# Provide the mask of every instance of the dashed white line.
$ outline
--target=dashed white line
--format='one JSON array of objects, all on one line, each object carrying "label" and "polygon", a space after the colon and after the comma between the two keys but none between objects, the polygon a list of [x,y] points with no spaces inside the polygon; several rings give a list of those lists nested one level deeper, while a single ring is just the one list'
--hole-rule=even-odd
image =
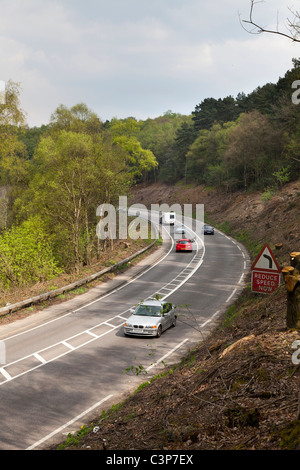
[{"label": "dashed white line", "polygon": [[34,353],[33,356],[41,362],[41,363],[46,364],[47,362],[40,354],[36,353]]},{"label": "dashed white line", "polygon": [[62,341],[61,344],[62,344],[71,350],[72,350],[76,349],[66,341]]},{"label": "dashed white line", "polygon": [[0,368],[0,371],[7,381],[11,380],[12,378],[10,374],[3,368]]},{"label": "dashed white line", "polygon": [[92,332],[88,330],[86,330],[86,333],[95,338],[98,338],[98,336]]}]

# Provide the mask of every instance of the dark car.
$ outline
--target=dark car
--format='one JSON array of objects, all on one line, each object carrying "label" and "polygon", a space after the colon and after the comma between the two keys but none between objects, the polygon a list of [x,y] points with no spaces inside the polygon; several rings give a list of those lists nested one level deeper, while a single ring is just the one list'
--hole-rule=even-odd
[{"label": "dark car", "polygon": [[214,233],[214,227],[210,226],[212,225],[204,224],[203,229],[204,234],[209,234],[213,235]]}]

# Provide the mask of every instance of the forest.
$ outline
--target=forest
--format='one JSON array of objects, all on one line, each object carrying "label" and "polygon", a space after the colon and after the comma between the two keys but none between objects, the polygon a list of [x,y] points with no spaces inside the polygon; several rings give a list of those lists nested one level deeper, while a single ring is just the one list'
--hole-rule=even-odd
[{"label": "forest", "polygon": [[96,210],[99,204],[108,203],[117,205],[119,196],[129,195],[132,186],[142,182],[162,181],[171,185],[181,181],[185,184],[200,184],[230,192],[261,190],[272,192],[287,182],[299,179],[300,165],[300,107],[292,99],[292,84],[300,78],[300,61],[294,59],[292,68],[274,84],[268,83],[247,95],[241,92],[237,97],[207,98],[197,105],[189,116],[169,111],[156,118],[149,118],[143,121],[130,117],[123,119],[114,118],[104,122],[82,102],[68,108],[62,104],[53,111],[48,124],[31,128],[26,123],[26,116],[20,105],[21,85],[11,81],[6,84],[5,104],[0,104],[0,290],[31,284],[54,277],[63,272],[79,272],[82,266],[91,264],[107,247],[106,240],[99,240],[96,235]]}]

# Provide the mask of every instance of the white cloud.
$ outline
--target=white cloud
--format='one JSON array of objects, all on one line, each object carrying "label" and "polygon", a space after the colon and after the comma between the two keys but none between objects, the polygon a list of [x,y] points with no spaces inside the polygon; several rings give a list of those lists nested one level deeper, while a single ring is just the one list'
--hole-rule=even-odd
[{"label": "white cloud", "polygon": [[[298,56],[297,47],[287,40],[269,35],[252,36],[244,31],[239,23],[238,14],[239,8],[243,18],[247,16],[250,2],[246,0],[150,0],[87,0],[83,2],[76,0],[11,0],[7,2],[0,0],[1,15],[0,20],[0,79],[21,82],[23,87],[22,102],[31,125],[48,122],[51,114],[59,104],[72,105],[83,101],[104,120],[115,116],[124,117],[132,115],[142,119],[149,116],[159,115],[168,109],[189,114],[201,100],[208,96],[222,97],[242,91],[248,93],[256,87],[270,81],[275,82],[291,65],[291,58]],[[280,18],[284,18],[286,0],[275,0],[256,5],[257,18],[262,21],[274,22],[277,17],[277,6],[281,7]]]}]

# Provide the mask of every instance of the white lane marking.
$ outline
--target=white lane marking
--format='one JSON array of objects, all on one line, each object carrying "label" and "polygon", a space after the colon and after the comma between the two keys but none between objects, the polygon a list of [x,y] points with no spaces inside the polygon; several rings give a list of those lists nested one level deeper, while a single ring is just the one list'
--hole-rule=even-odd
[{"label": "white lane marking", "polygon": [[3,368],[0,368],[0,371],[5,378],[7,382],[8,381],[12,379],[11,375]]},{"label": "white lane marking", "polygon": [[74,350],[75,348],[65,340],[60,342],[62,343],[60,344],[62,344],[71,350]]},{"label": "white lane marking", "polygon": [[35,353],[32,355],[42,363],[45,364],[47,361],[38,353]]},{"label": "white lane marking", "polygon": [[88,330],[87,330],[84,332],[94,337],[95,338],[99,337],[98,336],[92,332]]},{"label": "white lane marking", "polygon": [[228,303],[234,295],[236,293],[237,289],[235,288],[229,297],[227,298],[226,303]]},{"label": "white lane marking", "polygon": [[68,312],[53,319],[36,326],[15,334],[5,338],[5,342],[6,341],[19,336],[43,327],[56,321],[60,320],[73,314],[74,313],[79,311],[106,297],[111,295],[127,286],[127,285],[132,283],[162,262],[170,253],[173,249],[174,245],[174,241],[171,237],[172,244],[168,252],[159,260],[144,271],[135,277],[134,277],[125,284],[122,285],[106,294],[99,297],[95,300],[91,302],[86,304],[79,308]]},{"label": "white lane marking", "polygon": [[[51,349],[60,344],[64,344],[69,350],[47,361],[43,361],[40,365],[33,367],[13,377],[11,377],[5,370],[3,366],[0,371],[1,371],[4,377],[7,377],[7,380],[11,380],[21,376],[40,367],[61,357],[72,351],[74,351],[103,336],[109,333],[122,326],[122,324],[115,326],[108,322],[118,317],[123,318],[122,315],[130,311],[130,308],[120,314],[119,314],[112,318],[92,327],[88,330],[82,331],[75,335],[65,340],[52,345],[40,351],[19,359],[9,364],[6,364],[5,367],[7,367],[18,362],[19,362],[36,354],[38,355],[44,351]],[[184,268],[182,272],[194,262],[198,257],[199,261],[194,268],[193,267],[190,273],[169,292],[167,294],[163,295],[162,300],[166,299],[168,297],[185,283],[186,283],[191,276],[195,273],[202,264],[205,253],[205,247],[203,242],[199,236],[196,233],[192,231],[196,236],[200,240],[203,247],[203,251],[199,257],[198,251],[188,265]],[[67,341],[83,334],[84,333],[88,333],[93,338],[75,347],[71,346]],[[102,325],[107,325],[111,329],[99,335],[93,333],[90,331],[97,328]],[[174,282],[177,279],[183,275],[179,274],[172,281],[155,293],[150,296],[149,298],[160,292],[165,288],[168,290],[167,286]],[[229,301],[235,293],[237,289],[235,289],[225,302],[229,302]],[[244,272],[240,278],[239,284],[242,281],[244,274]],[[172,248],[175,241],[172,238]],[[205,324],[209,323],[212,320],[207,320]],[[91,302],[93,303],[100,300],[100,298],[96,299],[98,300]],[[231,241],[233,241],[229,237],[225,237]],[[6,382],[1,382],[0,386],[4,384]],[[197,246],[198,248],[198,244],[196,241]],[[211,317],[212,319],[215,314]],[[133,279],[131,282],[136,279]],[[111,293],[106,295],[110,295]],[[144,273],[140,274],[143,275]]]},{"label": "white lane marking", "polygon": [[[183,276],[184,271],[187,269],[191,269],[190,273],[186,276],[184,278],[180,283],[167,294],[162,296],[161,300],[163,300],[170,296],[172,294],[177,290],[190,279],[199,268],[202,265],[205,254],[205,246],[202,239],[189,227],[189,230],[195,235],[196,239],[198,238],[202,246],[202,250],[201,254],[198,253],[201,249],[199,246],[198,242],[196,241],[197,248],[196,253],[188,265],[183,269],[182,273],[181,273],[175,277],[172,281],[162,288],[155,293],[158,294],[177,279]],[[192,266],[192,263],[196,261],[198,261],[195,267]]]},{"label": "white lane marking", "polygon": [[150,366],[145,369],[147,372],[160,363],[164,361],[164,359],[165,359],[173,353],[178,349],[185,343],[190,339],[187,338],[184,340],[171,350],[154,363],[150,365]]},{"label": "white lane marking", "polygon": [[113,395],[108,395],[103,399],[93,405],[89,408],[66,423],[43,438],[33,444],[26,449],[24,450],[32,450],[39,446],[40,445],[54,436],[79,420],[84,416],[92,411],[96,408],[101,405],[106,401],[113,397]]},{"label": "white lane marking", "polygon": [[[82,417],[86,415],[86,414],[102,404],[105,401],[112,397],[114,395],[110,395],[105,398],[91,407],[87,410],[79,415],[78,416],[59,428],[38,441],[26,449],[29,450],[34,449],[47,440],[48,440],[56,434],[72,424],[77,421]],[[188,339],[185,339],[170,351],[166,354],[158,361],[157,361],[146,369],[148,371],[156,365],[174,352],[181,347],[184,343],[188,341]],[[212,321],[213,317],[219,313],[219,309],[206,321],[200,326],[203,327],[207,324]],[[200,259],[200,262],[197,268],[202,264],[203,259],[205,251],[204,245],[202,242],[203,248],[203,253]],[[244,274],[242,274],[239,284],[243,278]],[[95,335],[89,331],[86,331],[92,335]],[[121,314],[116,316],[122,318]],[[174,290],[177,290],[177,286]],[[105,333],[99,336],[103,336]]]},{"label": "white lane marking", "polygon": [[87,304],[77,309],[70,313],[72,313],[77,312],[105,298],[122,289],[125,287],[138,279],[152,269],[160,263],[170,254],[173,249],[174,245],[174,239],[171,237],[172,244],[170,249],[166,254],[164,257],[159,260],[153,265],[152,265],[147,269],[135,277],[133,278],[124,285],[121,286],[113,290],[108,293],[103,295]]},{"label": "white lane marking", "polygon": [[[79,332],[77,334],[57,343],[51,345],[43,349],[5,365],[5,367],[8,367],[32,356],[35,354],[42,355],[42,353],[53,348],[58,345],[63,344],[69,349],[65,352],[25,371],[13,377],[10,377],[9,380],[15,379],[38,368],[63,356],[72,351],[74,351],[107,334],[122,326],[122,324],[115,326],[109,323],[112,320],[123,315],[130,310],[130,308],[112,318],[98,324],[84,331]],[[88,332],[102,325],[106,325],[111,329],[99,335],[93,334],[93,338],[75,347],[69,344],[70,340],[82,335],[83,333]],[[205,252],[205,246],[200,238],[203,247],[203,251],[199,260],[200,260],[188,275],[166,294],[162,296],[162,300],[168,297],[185,283],[196,271],[202,263]],[[189,266],[199,257],[198,252],[195,255],[187,266]],[[149,297],[152,297],[162,291],[165,288],[162,288]],[[179,274],[171,281],[173,282],[181,275]],[[172,238],[172,248],[174,244],[174,240]],[[5,381],[0,384],[0,386],[6,383]],[[168,282],[165,287],[169,285]],[[95,302],[100,300],[98,298]],[[38,328],[36,326],[32,329]],[[30,328],[27,332],[32,330]],[[185,267],[182,272],[187,268]]]},{"label": "white lane marking", "polygon": [[[0,369],[3,375],[7,374],[7,380],[13,380],[22,376],[37,369],[58,359],[96,340],[104,336],[113,331],[122,325],[119,325],[99,335],[92,334],[92,339],[86,341],[78,346],[71,349],[69,348],[64,352],[50,359],[45,362],[31,368],[14,376],[10,376],[5,370],[4,367]],[[32,354],[10,363],[4,366],[7,367],[31,357],[51,349],[58,345],[63,343],[57,343],[56,345],[52,345],[47,348],[36,353]],[[1,382],[0,386],[5,384],[7,382]],[[78,333],[80,334],[73,336],[75,337],[80,335],[83,333]],[[86,333],[90,333],[87,330]]]},{"label": "white lane marking", "polygon": [[[89,408],[68,422],[47,435],[27,448],[26,450],[32,450],[36,448],[60,432],[61,432],[66,428],[78,421],[84,416],[86,415],[102,404],[106,401],[113,397],[112,393],[106,397]],[[165,360],[169,356],[173,353],[183,345],[190,340],[187,338],[184,340],[163,356],[157,361],[149,366],[146,370],[147,372],[157,365]]]},{"label": "white lane marking", "polygon": [[219,310],[215,312],[210,318],[200,325],[200,328],[202,328],[212,321],[212,320],[215,316],[219,314],[220,311]]}]

